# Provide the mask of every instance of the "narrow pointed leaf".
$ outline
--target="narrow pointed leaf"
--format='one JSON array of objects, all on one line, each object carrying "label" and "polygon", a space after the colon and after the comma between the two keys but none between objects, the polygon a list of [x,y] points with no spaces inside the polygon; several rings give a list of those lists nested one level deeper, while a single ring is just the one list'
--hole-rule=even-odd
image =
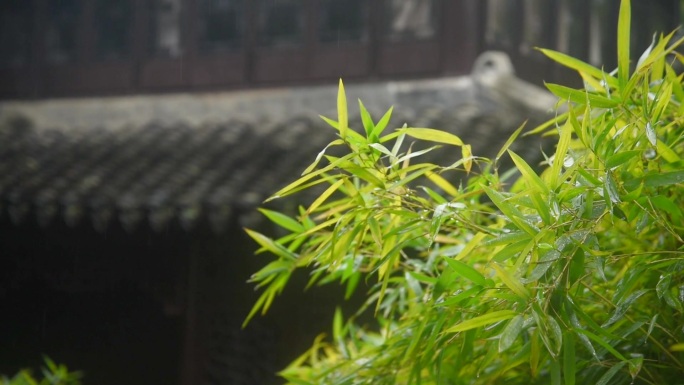
[{"label": "narrow pointed leaf", "polygon": [[613,87],[617,86],[618,83],[616,78],[593,66],[578,59],[572,57],[566,54],[548,49],[539,49],[543,54],[555,61],[569,68],[587,73],[596,78],[601,79],[605,79],[608,84]]},{"label": "narrow pointed leaf", "polygon": [[366,136],[370,139],[372,133],[373,133],[375,126],[369,113],[365,107],[360,99],[358,99],[359,106],[361,118],[362,118],[362,122]]},{"label": "narrow pointed leaf", "polygon": [[509,349],[518,337],[522,329],[524,322],[523,315],[517,315],[512,318],[504,329],[499,338],[499,353],[503,352]]},{"label": "narrow pointed leaf", "polygon": [[587,103],[593,107],[606,108],[612,108],[618,106],[619,102],[601,95],[582,90],[578,90],[556,84],[546,83],[546,87],[553,93],[564,100],[568,100],[571,102],[579,104],[587,104]]},{"label": "narrow pointed leaf", "polygon": [[502,267],[497,263],[493,263],[492,266],[496,271],[498,276],[507,287],[517,295],[525,300],[529,299],[530,295],[529,291],[519,280],[509,273],[506,269]]},{"label": "narrow pointed leaf", "polygon": [[453,333],[465,331],[473,329],[508,319],[515,317],[518,313],[511,310],[501,310],[499,311],[495,311],[466,320],[445,330],[445,333]]},{"label": "narrow pointed leaf", "polygon": [[344,141],[346,139],[346,135],[348,128],[348,124],[347,103],[345,91],[342,79],[340,79],[337,100],[338,123],[339,127],[338,128],[340,136]]},{"label": "narrow pointed leaf", "polygon": [[538,191],[544,195],[542,196],[546,196],[550,193],[548,187],[529,165],[527,163],[525,160],[509,149],[508,152],[518,169],[521,173],[530,186]]},{"label": "narrow pointed leaf", "polygon": [[325,190],[310,206],[304,215],[308,215],[317,210],[319,206],[329,198],[332,194],[336,192],[345,181],[345,179],[341,178],[334,183]]},{"label": "narrow pointed leaf", "polygon": [[618,60],[618,77],[620,88],[624,90],[629,78],[630,54],[630,35],[631,13],[631,4],[630,0],[621,0],[618,22],[617,46]]},{"label": "narrow pointed leaf", "polygon": [[275,211],[262,208],[257,209],[274,223],[286,229],[296,233],[304,231],[304,226],[296,220],[284,214]]},{"label": "narrow pointed leaf", "polygon": [[430,141],[458,146],[462,146],[463,144],[462,140],[458,137],[448,132],[429,128],[407,128],[400,130],[405,134],[414,138],[423,140]]},{"label": "narrow pointed leaf", "polygon": [[449,257],[444,257],[444,259],[447,263],[454,271],[454,272],[462,277],[467,279],[476,284],[481,286],[485,286],[487,285],[485,277],[480,273],[472,267],[460,261],[453,259]]},{"label": "narrow pointed leaf", "polygon": [[516,140],[520,133],[524,128],[527,122],[528,121],[525,121],[519,126],[507,140],[497,154],[495,158],[495,162],[499,162],[498,161],[501,157],[508,149],[512,143]]}]

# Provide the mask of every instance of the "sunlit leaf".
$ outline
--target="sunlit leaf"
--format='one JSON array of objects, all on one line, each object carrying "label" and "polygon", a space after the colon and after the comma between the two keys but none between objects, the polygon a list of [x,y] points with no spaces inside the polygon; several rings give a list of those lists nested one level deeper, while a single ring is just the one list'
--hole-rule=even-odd
[{"label": "sunlit leaf", "polygon": [[457,136],[452,134],[445,131],[428,128],[416,128],[411,127],[402,129],[401,128],[401,132],[407,135],[418,139],[440,143],[448,144],[458,146],[462,146],[463,144],[462,140]]},{"label": "sunlit leaf", "polygon": [[612,108],[618,106],[619,102],[601,95],[580,90],[573,89],[568,87],[555,84],[547,83],[546,86],[550,91],[559,97],[564,100],[568,100],[574,103],[581,104],[587,104],[587,103],[593,107],[606,108]]},{"label": "sunlit leaf", "polygon": [[614,87],[618,85],[617,79],[601,70],[586,63],[578,59],[572,57],[566,54],[548,49],[540,49],[541,52],[553,60],[569,68],[587,73],[598,79],[605,79],[610,86]]},{"label": "sunlit leaf", "polygon": [[345,91],[342,79],[339,79],[339,86],[337,98],[338,126],[339,133],[341,138],[345,141],[348,128],[348,122],[347,103]]}]

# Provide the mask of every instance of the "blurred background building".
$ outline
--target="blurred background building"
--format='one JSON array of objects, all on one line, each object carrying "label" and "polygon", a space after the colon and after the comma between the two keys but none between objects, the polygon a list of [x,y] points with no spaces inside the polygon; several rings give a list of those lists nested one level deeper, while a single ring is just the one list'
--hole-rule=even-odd
[{"label": "blurred background building", "polygon": [[[254,246],[243,234],[243,225],[273,232],[254,212],[265,196],[297,176],[334,135],[316,118],[319,113],[334,117],[337,80],[345,78],[351,107],[359,96],[377,117],[393,104],[397,115],[392,123],[449,129],[475,145],[476,155],[493,151],[523,119],[542,120],[554,99],[529,87],[517,101],[507,59],[485,55],[471,75],[473,64],[480,53],[494,49],[508,54],[518,77],[539,86],[545,81],[579,84],[577,76],[547,61],[534,47],[550,47],[611,70],[615,62],[615,34],[619,0],[4,0],[0,2],[0,373],[11,374],[21,367],[38,365],[42,353],[86,373],[85,384],[277,384],[273,374],[306,349],[316,334],[327,331],[335,303],[343,297],[334,288],[302,294],[306,276],[295,276],[293,286],[267,317],[243,330],[239,327],[256,295],[245,281],[267,259],[253,256]],[[649,45],[655,32],[669,32],[680,24],[681,1],[675,0],[633,1],[633,50],[635,58]],[[278,207],[290,211],[296,203],[289,201]]]}]

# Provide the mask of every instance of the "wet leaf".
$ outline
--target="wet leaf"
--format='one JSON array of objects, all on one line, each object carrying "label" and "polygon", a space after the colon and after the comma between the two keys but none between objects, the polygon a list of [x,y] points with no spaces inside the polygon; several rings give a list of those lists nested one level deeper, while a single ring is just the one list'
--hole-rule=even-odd
[{"label": "wet leaf", "polygon": [[524,320],[522,315],[517,315],[512,318],[504,329],[499,338],[499,353],[503,352],[509,349],[518,337],[519,336],[523,326]]},{"label": "wet leaf", "polygon": [[610,318],[602,325],[603,329],[608,327],[619,320],[623,318],[624,315],[629,309],[634,302],[647,292],[647,290],[643,289],[635,292],[631,294],[627,297],[619,301],[617,305],[615,310]]},{"label": "wet leaf", "polygon": [[597,382],[596,385],[605,385],[609,384],[612,379],[622,368],[626,363],[625,361],[621,361],[614,365],[601,376]]}]

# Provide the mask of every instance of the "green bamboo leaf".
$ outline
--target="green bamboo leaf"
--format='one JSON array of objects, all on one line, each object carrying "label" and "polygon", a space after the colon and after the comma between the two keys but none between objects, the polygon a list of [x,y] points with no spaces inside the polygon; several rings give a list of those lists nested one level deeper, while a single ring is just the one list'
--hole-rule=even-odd
[{"label": "green bamboo leaf", "polygon": [[337,167],[339,165],[347,161],[356,154],[351,153],[336,159],[325,167],[309,173],[301,177],[278,191],[266,200],[266,202],[289,195],[298,187],[310,180]]},{"label": "green bamboo leaf", "polygon": [[458,260],[450,258],[445,256],[444,259],[447,263],[454,271],[457,274],[465,278],[478,285],[483,286],[483,287],[488,285],[484,276],[472,267]]},{"label": "green bamboo leaf", "polygon": [[541,346],[539,342],[540,340],[539,334],[540,330],[537,328],[530,337],[530,347],[531,345],[529,361],[532,378],[535,378],[539,371],[539,363],[541,355]]},{"label": "green bamboo leaf", "polygon": [[550,363],[551,367],[550,368],[550,384],[553,385],[561,385],[561,368],[560,364],[557,359],[552,359]]},{"label": "green bamboo leaf", "polygon": [[650,173],[642,177],[629,180],[625,182],[625,188],[628,190],[632,190],[638,187],[642,182],[647,187],[662,187],[682,183],[684,183],[684,171],[670,171],[672,172],[655,173],[657,172]]},{"label": "green bamboo leaf", "polygon": [[641,370],[643,366],[644,359],[643,355],[638,355],[628,361],[628,369],[633,381],[635,380]]},{"label": "green bamboo leaf", "polygon": [[375,126],[369,113],[360,99],[358,99],[359,106],[361,118],[362,118],[362,122],[367,138],[370,139],[373,132],[374,132]]},{"label": "green bamboo leaf", "polygon": [[263,214],[272,222],[278,225],[283,228],[291,231],[296,233],[301,232],[305,230],[304,226],[296,220],[284,214],[275,211],[262,208],[257,209]]},{"label": "green bamboo leaf", "polygon": [[568,331],[564,334],[563,343],[563,374],[565,385],[575,385],[576,381],[576,366],[575,343],[574,332]]},{"label": "green bamboo leaf", "polygon": [[270,238],[258,232],[248,229],[244,229],[250,237],[257,242],[260,246],[281,258],[294,260],[298,257],[296,255],[281,245],[274,241]]},{"label": "green bamboo leaf", "polygon": [[390,120],[392,114],[393,108],[393,106],[388,109],[388,110],[383,116],[376,124],[371,136],[371,139],[374,139],[374,141],[378,141],[377,140],[387,126]]},{"label": "green bamboo leaf", "polygon": [[258,286],[263,286],[263,284],[266,284],[275,277],[274,276],[280,273],[288,271],[293,268],[293,264],[291,260],[278,259],[271,262],[258,271],[253,274],[250,278],[249,282],[257,282],[262,283]]},{"label": "green bamboo leaf", "polygon": [[416,128],[410,127],[399,130],[403,133],[414,138],[429,141],[440,143],[448,144],[458,146],[462,146],[463,144],[462,140],[458,137],[448,132],[429,128]]},{"label": "green bamboo leaf", "polygon": [[612,170],[625,163],[632,159],[641,155],[642,151],[638,150],[631,150],[629,151],[622,151],[612,155],[606,161],[606,169]]},{"label": "green bamboo leaf", "polygon": [[612,108],[619,105],[619,101],[594,93],[583,90],[579,90],[560,85],[549,83],[545,83],[546,87],[554,94],[564,100],[568,100],[574,103],[582,105],[587,103],[593,107],[604,108]]},{"label": "green bamboo leaf", "polygon": [[440,188],[453,197],[458,196],[459,194],[458,190],[449,182],[438,174],[428,170],[425,174],[427,178]]},{"label": "green bamboo leaf", "polygon": [[488,187],[482,186],[486,194],[499,209],[515,226],[531,235],[536,235],[540,230],[526,221],[523,214],[516,208],[507,202],[502,194]]},{"label": "green bamboo leaf", "polygon": [[346,140],[346,135],[348,128],[348,120],[347,103],[345,91],[342,79],[339,79],[339,86],[337,98],[338,126],[339,125],[338,129],[340,134],[340,137],[344,140]]},{"label": "green bamboo leaf", "polygon": [[678,154],[674,151],[666,144],[660,140],[657,140],[656,149],[658,154],[660,154],[668,163],[673,163],[681,161],[681,159]]},{"label": "green bamboo leaf", "polygon": [[621,202],[620,195],[619,195],[616,183],[610,171],[607,171],[605,175],[604,182],[605,191],[606,191],[611,203],[617,203]]},{"label": "green bamboo leaf", "polygon": [[503,283],[513,292],[524,300],[528,300],[530,296],[529,290],[517,279],[510,274],[506,269],[502,267],[497,263],[492,263],[492,266]]},{"label": "green bamboo leaf", "polygon": [[518,313],[511,310],[498,310],[500,311],[495,311],[469,319],[451,327],[444,331],[444,333],[455,333],[469,330],[515,317]]},{"label": "green bamboo leaf", "polygon": [[509,349],[521,333],[524,322],[524,319],[522,315],[517,315],[512,318],[504,329],[499,338],[499,354]]},{"label": "green bamboo leaf", "polygon": [[616,306],[616,308],[612,315],[601,327],[603,328],[607,328],[611,325],[619,320],[623,319],[624,314],[626,313],[634,302],[647,292],[647,290],[643,289],[635,292],[631,294],[627,297],[620,300]]},{"label": "green bamboo leaf", "polygon": [[655,129],[651,123],[647,122],[645,129],[647,138],[650,144],[655,147],[657,143],[657,135]]},{"label": "green bamboo leaf", "polygon": [[340,186],[345,183],[345,178],[341,178],[334,183],[325,190],[310,206],[305,213],[306,216],[316,211],[320,205],[324,202],[334,193],[339,190]]},{"label": "green bamboo leaf", "polygon": [[568,149],[572,134],[574,128],[570,120],[565,123],[561,129],[559,141],[556,150],[552,166],[552,170],[550,175],[551,179],[549,185],[554,189],[558,187],[559,181],[562,182],[559,178],[561,174],[562,168]]},{"label": "green bamboo leaf", "polygon": [[[346,142],[352,141],[358,144],[367,143],[366,139],[360,134],[352,130],[346,130]],[[337,121],[333,120],[322,115],[318,116],[323,120],[329,125],[339,131],[341,126]]]},{"label": "green bamboo leaf", "polygon": [[388,149],[386,147],[379,143],[372,143],[368,146],[377,150],[381,153],[390,157],[390,158],[394,157],[394,154]]},{"label": "green bamboo leaf", "polygon": [[596,383],[596,385],[605,385],[609,384],[611,380],[622,368],[626,363],[625,360],[614,365],[602,375]]},{"label": "green bamboo leaf", "polygon": [[553,264],[553,262],[558,261],[561,257],[561,253],[554,249],[550,249],[544,253],[539,259],[537,263],[530,274],[525,278],[525,282],[533,282],[541,278],[546,272]]},{"label": "green bamboo leaf", "polygon": [[525,121],[519,126],[507,140],[497,154],[495,158],[495,164],[500,159],[503,154],[507,151],[511,144],[515,141],[526,125],[528,121]]},{"label": "green bamboo leaf", "polygon": [[336,139],[327,145],[323,150],[318,153],[313,163],[308,166],[302,173],[301,175],[305,175],[311,172],[318,164],[324,155],[328,148],[334,146],[344,144],[344,143],[345,142],[340,139]]},{"label": "green bamboo leaf", "polygon": [[595,334],[585,329],[574,329],[578,333],[583,334],[593,341],[600,345],[616,358],[621,361],[627,361],[627,359],[615,349],[612,345],[605,341]]},{"label": "green bamboo leaf", "polygon": [[360,166],[352,162],[348,161],[340,164],[340,168],[365,181],[377,187],[385,189],[385,185],[383,180],[383,176],[378,174],[377,170]]},{"label": "green bamboo leaf", "polygon": [[544,197],[549,195],[549,188],[527,163],[524,159],[516,154],[512,151],[508,149],[508,152],[518,169],[521,173],[523,177],[528,183],[530,186],[540,192]]},{"label": "green bamboo leaf", "polygon": [[566,54],[548,49],[539,49],[543,54],[555,61],[569,68],[589,74],[598,79],[605,79],[609,86],[614,87],[618,85],[618,82],[616,78],[593,66],[578,59],[572,57]]},{"label": "green bamboo leaf", "polygon": [[630,0],[621,0],[618,22],[617,44],[618,62],[618,77],[620,89],[624,90],[629,78],[630,56],[630,35],[631,13],[631,4]]}]

